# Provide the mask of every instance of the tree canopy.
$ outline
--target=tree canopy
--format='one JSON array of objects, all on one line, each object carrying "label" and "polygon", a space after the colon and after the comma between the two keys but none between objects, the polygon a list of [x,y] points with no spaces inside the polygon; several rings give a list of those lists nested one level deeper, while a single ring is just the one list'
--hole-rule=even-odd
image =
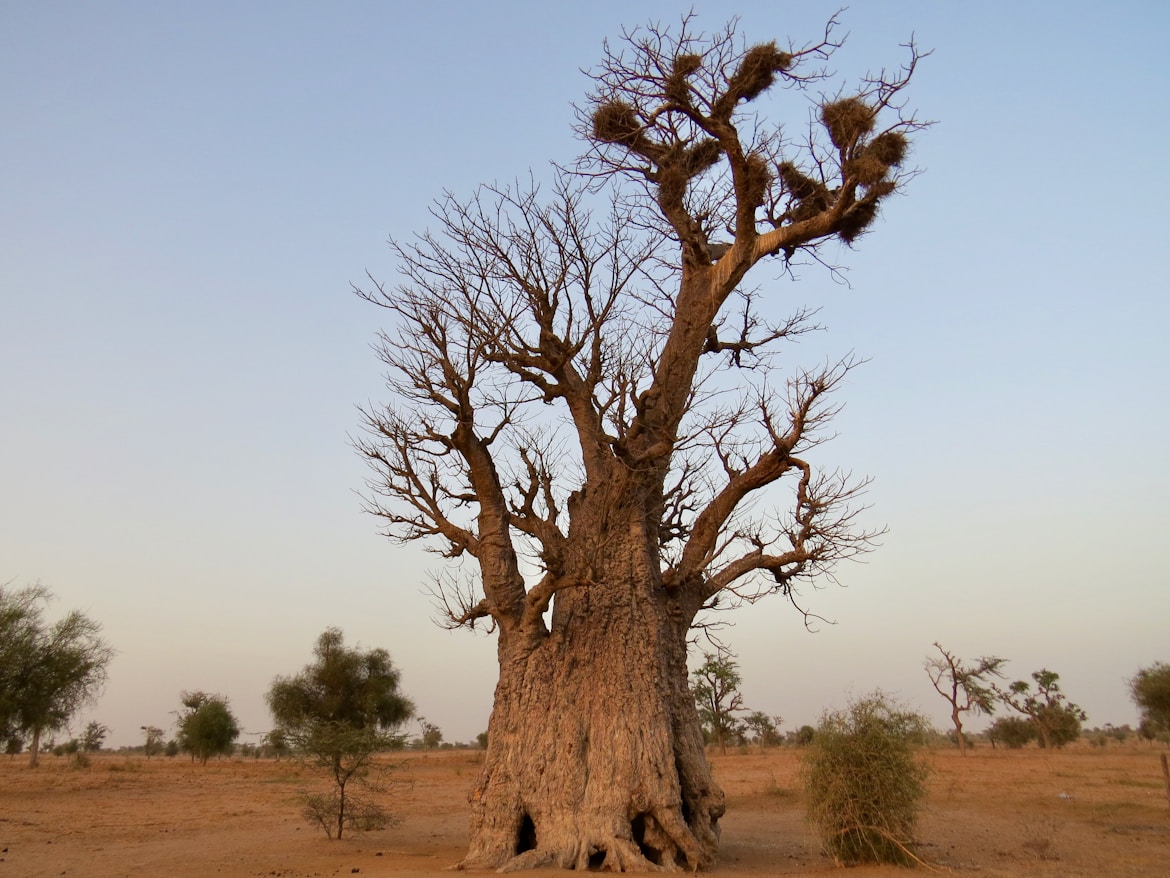
[{"label": "tree canopy", "polygon": [[1010,749],[1019,749],[1037,738],[1037,731],[1035,725],[1027,718],[1020,716],[1004,716],[996,719],[988,728],[987,735],[993,747],[1000,741]]},{"label": "tree canopy", "polygon": [[234,744],[240,733],[238,721],[230,709],[228,700],[225,696],[198,691],[185,691],[180,694],[184,710],[179,716],[177,740],[181,749],[205,764],[211,756],[230,755],[234,749]]},{"label": "tree canopy", "polygon": [[313,651],[315,658],[298,675],[275,678],[265,699],[278,726],[286,730],[295,730],[309,722],[326,721],[361,729],[389,730],[398,727],[414,714],[412,702],[399,692],[400,673],[393,665],[389,653],[384,649],[363,650],[345,646],[342,630],[329,628],[319,636]]},{"label": "tree canopy", "polygon": [[106,680],[107,668],[114,654],[112,648],[100,637],[101,625],[79,611],[72,611],[53,624],[45,620],[45,608],[52,598],[52,592],[41,584],[15,590],[4,584],[0,589],[0,729],[6,738],[31,736],[30,765],[37,765],[41,733],[64,728],[80,709],[95,700]]},{"label": "tree canopy", "polygon": [[1131,696],[1141,715],[1141,727],[1148,737],[1170,738],[1170,663],[1156,662],[1149,667],[1141,668],[1129,682]]},{"label": "tree canopy", "polygon": [[375,753],[403,745],[404,737],[393,732],[414,714],[414,704],[399,691],[400,675],[385,649],[364,650],[345,646],[343,634],[338,628],[328,628],[320,635],[314,648],[314,659],[297,675],[275,678],[265,698],[278,728],[273,732],[289,742],[302,758],[328,772],[334,787],[327,793],[308,796],[305,814],[313,822],[323,827],[331,837],[342,838],[346,827],[357,828],[388,825],[393,819],[377,802],[353,798],[352,783],[367,784]]}]

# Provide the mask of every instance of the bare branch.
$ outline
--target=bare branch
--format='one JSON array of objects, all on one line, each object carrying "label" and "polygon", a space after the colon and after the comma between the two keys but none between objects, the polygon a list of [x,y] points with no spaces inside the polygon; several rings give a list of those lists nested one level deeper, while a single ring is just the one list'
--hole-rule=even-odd
[{"label": "bare branch", "polygon": [[[809,308],[776,320],[772,294],[742,288],[748,270],[770,254],[787,276],[798,253],[823,264],[822,247],[831,240],[853,243],[872,223],[882,202],[914,174],[907,166],[911,135],[924,127],[906,108],[904,94],[923,55],[911,41],[904,67],[864,77],[853,89],[814,95],[842,42],[835,19],[808,45],[746,44],[731,24],[707,35],[689,14],[675,30],[655,25],[628,32],[604,54],[576,126],[588,149],[571,171],[557,172],[545,194],[535,181],[482,188],[466,200],[447,193],[433,206],[435,229],[393,246],[401,266],[400,284],[390,290],[374,280],[358,294],[387,310],[397,325],[378,342],[395,404],[363,412],[368,434],[356,444],[372,468],[367,505],[395,539],[439,539],[447,556],[471,555],[481,567],[483,600],[454,599],[448,616],[465,622],[484,617],[538,634],[555,595],[605,578],[607,550],[624,528],[646,529],[652,577],[674,593],[688,622],[721,592],[738,601],[777,591],[792,597],[794,581],[831,573],[836,563],[866,550],[878,533],[856,527],[863,482],[817,472],[809,456],[836,412],[828,397],[858,361],[852,358],[788,378],[786,398],[774,390],[778,349],[815,328]],[[776,95],[797,108],[800,125],[761,119]],[[754,506],[784,484],[794,498],[774,513],[759,514]]]}]

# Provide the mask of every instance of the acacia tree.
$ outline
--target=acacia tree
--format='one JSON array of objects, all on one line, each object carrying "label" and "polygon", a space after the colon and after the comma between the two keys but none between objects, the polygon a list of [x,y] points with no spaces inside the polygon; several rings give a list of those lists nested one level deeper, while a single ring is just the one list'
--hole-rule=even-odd
[{"label": "acacia tree", "polygon": [[95,700],[106,680],[107,667],[115,653],[101,636],[101,625],[79,611],[72,611],[51,625],[44,617],[44,608],[53,597],[49,589],[38,584],[19,590],[11,590],[0,584],[0,730],[10,736],[29,737],[30,766],[38,766],[41,734],[64,728],[78,711]]},{"label": "acacia tree", "polygon": [[85,728],[80,739],[81,750],[86,753],[96,752],[100,750],[110,730],[106,725],[96,721],[91,721]]},{"label": "acacia tree", "polygon": [[412,742],[412,746],[417,748],[430,750],[439,746],[442,742],[443,734],[440,728],[436,725],[430,722],[424,717],[419,716],[418,719],[421,735]]},{"label": "acacia tree", "polygon": [[[718,599],[751,600],[775,593],[796,600],[796,587],[868,547],[872,535],[856,527],[858,484],[837,472],[820,472],[808,456],[835,411],[829,397],[856,362],[851,359],[788,375],[786,391],[777,388],[775,346],[811,328],[808,308],[781,319],[743,284],[754,265],[783,275],[794,261],[822,259],[830,241],[855,242],[903,180],[910,133],[920,127],[900,106],[919,56],[912,46],[906,67],[870,77],[835,97],[817,97],[825,61],[839,45],[832,21],[821,39],[807,46],[745,45],[732,26],[704,37],[687,17],[676,31],[650,26],[605,49],[577,123],[586,147],[576,168],[559,170],[547,199],[536,186],[484,187],[466,201],[448,195],[433,207],[436,230],[394,245],[403,280],[390,288],[378,282],[357,292],[389,311],[395,326],[380,337],[392,403],[364,411],[368,434],[357,445],[372,466],[368,504],[395,540],[433,540],[448,558],[471,557],[475,564],[437,575],[435,590],[454,626],[485,624],[497,633],[499,672],[484,764],[471,794],[470,846],[463,867],[702,868],[714,863],[725,796],[712,778],[687,677],[687,635],[698,614]],[[762,121],[774,92],[792,99],[803,132]],[[791,493],[773,515],[752,500],[787,484]]]},{"label": "acacia tree", "polygon": [[778,745],[783,741],[779,730],[783,722],[782,717],[777,715],[771,716],[761,711],[754,711],[744,718],[744,724],[753,734],[755,742],[759,744],[761,748]]},{"label": "acacia tree", "polygon": [[163,730],[154,726],[141,726],[140,728],[144,733],[145,738],[143,748],[145,756],[149,759],[153,756],[162,752],[164,744],[165,734]]},{"label": "acacia tree", "polygon": [[1062,747],[1079,737],[1082,722],[1086,719],[1086,713],[1077,705],[1067,700],[1059,684],[1059,675],[1045,668],[1031,674],[1035,687],[1023,680],[1013,682],[1006,691],[996,687],[996,692],[1004,703],[1025,716],[1033,725],[1043,748]]},{"label": "acacia tree", "polygon": [[1007,661],[994,656],[982,656],[972,664],[966,664],[935,641],[934,646],[940,651],[941,657],[927,657],[925,668],[934,688],[951,705],[951,714],[961,755],[966,755],[966,742],[963,735],[962,714],[968,712],[975,714],[994,714],[997,697],[996,693],[990,684],[990,677],[1003,677],[1000,669]]},{"label": "acacia tree", "polygon": [[742,723],[734,714],[744,710],[742,695],[738,690],[741,682],[737,664],[729,653],[721,651],[717,654],[706,653],[703,665],[693,671],[691,689],[701,723],[707,730],[725,755],[727,739],[736,737],[742,729]]},{"label": "acacia tree", "polygon": [[276,678],[265,697],[282,739],[287,740],[303,759],[328,772],[334,787],[328,794],[308,796],[305,815],[333,837],[341,839],[347,826],[355,828],[380,828],[392,822],[392,817],[374,802],[354,799],[352,784],[367,782],[375,754],[402,745],[404,738],[393,731],[415,713],[413,703],[399,692],[400,672],[393,667],[389,653],[383,649],[364,650],[345,646],[342,631],[330,627],[320,635],[314,648],[314,660],[297,675]]},{"label": "acacia tree", "polygon": [[177,739],[179,748],[191,754],[192,760],[198,758],[204,766],[211,756],[229,755],[233,752],[234,744],[240,733],[238,721],[230,709],[228,700],[225,696],[198,691],[182,691],[181,700],[185,710],[179,714]]},{"label": "acacia tree", "polygon": [[1148,668],[1141,668],[1129,682],[1131,697],[1141,714],[1141,728],[1147,732],[1150,738],[1158,737],[1167,738],[1170,734],[1170,663],[1156,662]]}]

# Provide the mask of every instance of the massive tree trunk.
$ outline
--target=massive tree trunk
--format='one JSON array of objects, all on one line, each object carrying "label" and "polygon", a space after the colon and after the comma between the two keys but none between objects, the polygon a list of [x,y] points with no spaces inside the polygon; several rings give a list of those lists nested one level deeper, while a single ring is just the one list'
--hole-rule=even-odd
[{"label": "massive tree trunk", "polygon": [[687,685],[686,634],[690,620],[663,589],[643,530],[635,526],[626,540],[615,540],[595,562],[596,581],[557,593],[550,633],[531,636],[512,631],[499,639],[500,671],[484,766],[470,797],[472,809],[470,850],[461,867],[518,869],[551,864],[563,868],[625,870],[706,868],[714,863],[725,796],[712,779],[692,698]]}]

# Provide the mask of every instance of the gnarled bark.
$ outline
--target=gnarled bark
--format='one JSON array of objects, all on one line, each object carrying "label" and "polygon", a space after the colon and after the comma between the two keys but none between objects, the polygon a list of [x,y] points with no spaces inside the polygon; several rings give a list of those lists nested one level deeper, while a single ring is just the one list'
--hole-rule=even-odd
[{"label": "gnarled bark", "polygon": [[500,668],[485,763],[472,793],[471,845],[461,867],[514,869],[546,865],[577,869],[600,868],[616,871],[702,869],[714,864],[725,797],[711,776],[687,679],[685,634],[688,627],[646,563],[645,538],[612,547],[598,567],[603,578],[583,588],[558,593],[550,633],[530,638],[504,635],[499,643]]}]

